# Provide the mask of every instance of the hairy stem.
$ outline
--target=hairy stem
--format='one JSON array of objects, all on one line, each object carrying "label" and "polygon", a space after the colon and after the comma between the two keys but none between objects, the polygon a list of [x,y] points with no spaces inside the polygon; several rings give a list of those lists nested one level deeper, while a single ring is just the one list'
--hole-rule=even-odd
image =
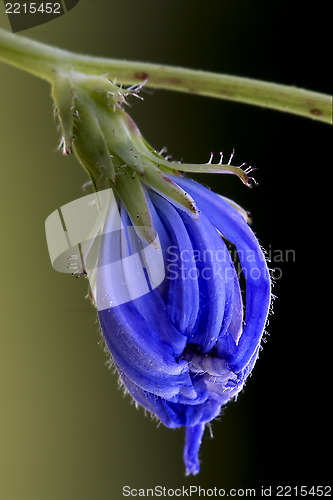
[{"label": "hairy stem", "polygon": [[64,50],[52,47],[8,32],[0,28],[0,60],[20,68],[52,82],[57,71],[64,71],[68,67],[87,74],[108,74],[110,78],[126,84],[132,84],[146,80],[147,87],[171,90],[218,98],[255,105],[290,113],[327,123],[332,124],[332,96],[290,86],[240,77],[197,70],[155,64],[94,57],[72,53]]}]

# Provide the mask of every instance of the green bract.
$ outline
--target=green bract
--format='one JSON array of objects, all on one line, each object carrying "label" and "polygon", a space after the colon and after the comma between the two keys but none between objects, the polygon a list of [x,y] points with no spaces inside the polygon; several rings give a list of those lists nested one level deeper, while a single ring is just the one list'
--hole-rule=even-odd
[{"label": "green bract", "polygon": [[144,190],[145,185],[171,201],[194,218],[198,215],[195,203],[188,193],[171,180],[168,174],[174,174],[180,171],[199,172],[233,173],[239,176],[245,184],[249,183],[248,172],[229,164],[223,165],[222,160],[217,164],[212,164],[210,160],[207,164],[195,165],[169,161],[151,147],[145,140],[131,117],[125,112],[126,98],[130,95],[137,96],[143,84],[135,85],[127,89],[120,88],[106,76],[92,76],[70,70],[66,73],[58,73],[54,81],[52,92],[62,131],[61,146],[65,155],[74,152],[89,175],[96,190],[112,188],[125,205],[133,224],[137,227],[143,237],[150,242],[154,241],[155,235]]}]

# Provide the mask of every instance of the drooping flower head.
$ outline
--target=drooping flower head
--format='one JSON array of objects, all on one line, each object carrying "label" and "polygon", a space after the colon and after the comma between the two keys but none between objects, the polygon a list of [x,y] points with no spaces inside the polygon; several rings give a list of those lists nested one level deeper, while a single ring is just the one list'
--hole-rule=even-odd
[{"label": "drooping flower head", "polygon": [[[89,277],[103,335],[123,385],[137,403],[156,416],[167,428],[185,427],[184,461],[187,475],[199,472],[199,450],[205,426],[221,413],[221,408],[238,394],[241,390],[257,359],[270,305],[270,277],[262,250],[248,223],[246,213],[237,204],[184,176],[179,172],[208,172],[237,174],[247,185],[249,171],[223,163],[214,164],[194,165],[172,162],[149,146],[124,108],[128,94],[137,95],[140,85],[124,90],[116,86],[106,77],[93,77],[70,72],[59,80],[53,91],[63,132],[63,150],[66,155],[73,149],[90,175],[96,190],[111,190],[112,194],[104,211],[105,215],[94,236],[99,236],[97,260]],[[87,250],[84,261],[86,269],[88,264]]]}]

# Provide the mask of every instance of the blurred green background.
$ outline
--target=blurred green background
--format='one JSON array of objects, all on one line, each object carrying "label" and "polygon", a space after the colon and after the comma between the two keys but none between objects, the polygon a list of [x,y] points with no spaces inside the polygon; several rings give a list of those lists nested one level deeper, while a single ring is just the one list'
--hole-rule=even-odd
[{"label": "blurred green background", "polygon": [[[88,281],[53,271],[48,256],[44,227],[45,218],[55,209],[83,195],[82,186],[88,179],[75,159],[56,151],[60,138],[54,122],[49,85],[41,80],[0,63],[1,272],[0,401],[0,500],[101,500],[122,498],[122,487],[143,488],[161,485],[171,489],[192,484],[207,488],[257,488],[261,485],[328,484],[327,442],[330,410],[326,398],[332,364],[327,347],[331,327],[324,289],[330,277],[330,222],[331,129],[327,125],[250,106],[163,91],[144,90],[144,102],[133,99],[131,113],[145,137],[157,150],[165,145],[176,160],[207,162],[211,152],[230,154],[235,147],[234,165],[246,162],[259,169],[255,173],[259,186],[249,191],[236,178],[202,176],[203,182],[236,201],[252,212],[253,227],[263,247],[270,251],[293,249],[297,258],[271,265],[281,270],[273,292],[278,296],[269,324],[267,342],[244,392],[213,425],[214,440],[206,433],[201,451],[202,471],[197,477],[185,478],[182,460],[183,430],[167,430],[136,409],[117,387],[117,376],[106,368],[95,311],[87,299]],[[63,48],[92,55],[177,65],[274,81],[330,93],[328,4],[322,1],[306,7],[303,2],[251,1],[93,1],[81,0],[73,10],[52,22],[21,32],[24,36]],[[3,5],[0,1],[0,27],[10,29]]]}]

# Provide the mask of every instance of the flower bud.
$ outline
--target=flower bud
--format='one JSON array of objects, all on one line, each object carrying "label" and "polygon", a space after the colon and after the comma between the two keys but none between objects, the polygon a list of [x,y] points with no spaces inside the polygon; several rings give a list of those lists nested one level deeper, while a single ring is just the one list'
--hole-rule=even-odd
[{"label": "flower bud", "polygon": [[[128,95],[136,96],[142,85],[122,89],[109,80],[107,76],[90,76],[71,71],[59,76],[54,84],[53,93],[63,135],[62,143],[64,155],[74,152],[90,176],[95,190],[107,193],[105,199],[114,201],[103,208],[104,220],[85,232],[101,236],[89,278],[104,338],[123,385],[137,403],[155,415],[166,426],[172,428],[184,426],[186,430],[184,457],[187,475],[199,472],[199,449],[206,425],[219,415],[221,407],[240,393],[257,359],[269,309],[271,293],[270,277],[261,247],[249,226],[246,212],[237,204],[182,176],[180,172],[230,173],[236,175],[248,186],[251,179],[248,175],[252,168],[231,167],[231,159],[224,165],[222,152],[218,164],[212,164],[213,154],[207,164],[195,165],[169,161],[146,142],[133,121],[124,109]],[[86,269],[92,245],[89,236],[87,245],[80,247]],[[237,252],[241,273],[237,270],[227,243]],[[240,279],[244,280],[246,292],[242,291]]]}]

